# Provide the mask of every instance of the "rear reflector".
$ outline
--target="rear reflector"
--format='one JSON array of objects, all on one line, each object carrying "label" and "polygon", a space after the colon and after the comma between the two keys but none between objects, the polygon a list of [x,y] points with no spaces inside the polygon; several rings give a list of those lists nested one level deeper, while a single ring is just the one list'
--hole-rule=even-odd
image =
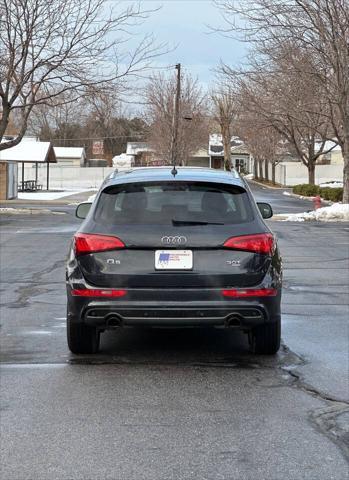
[{"label": "rear reflector", "polygon": [[248,235],[236,237],[232,237],[225,241],[223,246],[227,248],[238,250],[247,251],[256,253],[265,254],[271,255],[275,249],[274,236],[270,233],[266,233],[262,234]]},{"label": "rear reflector", "polygon": [[111,250],[120,249],[125,247],[125,245],[119,238],[111,236],[100,235],[92,234],[78,233],[74,235],[75,253],[78,257],[78,255]]},{"label": "rear reflector", "polygon": [[235,298],[254,297],[258,297],[275,296],[277,295],[277,291],[276,289],[268,288],[270,289],[265,288],[267,289],[228,289],[222,290],[222,292],[223,296],[228,297]]},{"label": "rear reflector", "polygon": [[128,291],[124,290],[110,290],[90,289],[73,289],[71,293],[72,293],[73,296],[96,297],[121,297],[126,295]]}]

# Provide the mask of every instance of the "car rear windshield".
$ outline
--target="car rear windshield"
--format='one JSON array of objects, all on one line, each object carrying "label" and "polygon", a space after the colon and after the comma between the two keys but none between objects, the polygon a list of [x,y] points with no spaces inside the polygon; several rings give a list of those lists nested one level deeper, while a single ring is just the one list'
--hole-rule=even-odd
[{"label": "car rear windshield", "polygon": [[230,224],[245,223],[253,220],[253,214],[249,198],[245,190],[238,186],[190,182],[174,182],[141,183],[127,184],[107,187],[100,195],[94,216],[96,223],[123,225],[171,225]]}]

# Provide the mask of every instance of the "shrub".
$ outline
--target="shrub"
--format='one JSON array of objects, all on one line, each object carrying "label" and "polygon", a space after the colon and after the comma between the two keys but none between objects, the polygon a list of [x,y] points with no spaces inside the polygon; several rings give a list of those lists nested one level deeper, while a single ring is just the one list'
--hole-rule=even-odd
[{"label": "shrub", "polygon": [[329,201],[337,202],[342,201],[343,193],[343,188],[335,188],[323,187],[325,188],[320,188],[320,196],[326,200],[331,200]]},{"label": "shrub", "polygon": [[318,195],[320,190],[319,186],[315,185],[307,184],[302,184],[298,185],[293,186],[293,192],[296,194],[306,196],[314,196]]},{"label": "shrub", "polygon": [[296,194],[306,196],[313,196],[320,195],[323,199],[328,200],[334,202],[338,202],[342,200],[343,194],[343,188],[335,188],[325,187],[321,188],[317,185],[305,184],[301,184],[293,186],[293,192]]}]

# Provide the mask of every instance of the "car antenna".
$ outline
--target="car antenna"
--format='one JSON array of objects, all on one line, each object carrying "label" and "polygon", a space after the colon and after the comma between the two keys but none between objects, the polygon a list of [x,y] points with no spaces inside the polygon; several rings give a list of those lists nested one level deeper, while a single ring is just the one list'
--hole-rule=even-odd
[{"label": "car antenna", "polygon": [[171,157],[173,167],[170,173],[175,177],[178,172],[176,168],[176,160],[178,148],[177,149],[178,135],[179,111],[180,96],[181,90],[181,64],[179,63],[174,66],[177,71],[177,77],[176,92],[174,98],[174,104],[173,127],[173,132],[171,150]]}]

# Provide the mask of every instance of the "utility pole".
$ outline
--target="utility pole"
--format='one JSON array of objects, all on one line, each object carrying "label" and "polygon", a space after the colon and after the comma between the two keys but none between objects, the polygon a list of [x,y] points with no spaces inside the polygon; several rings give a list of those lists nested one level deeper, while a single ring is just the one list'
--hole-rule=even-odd
[{"label": "utility pole", "polygon": [[171,154],[171,162],[173,166],[173,171],[171,172],[175,175],[177,173],[176,169],[176,165],[178,158],[178,135],[179,117],[180,105],[181,83],[181,64],[179,63],[175,65],[177,72],[177,78],[176,93],[174,99],[174,104],[173,127],[172,137]]}]

